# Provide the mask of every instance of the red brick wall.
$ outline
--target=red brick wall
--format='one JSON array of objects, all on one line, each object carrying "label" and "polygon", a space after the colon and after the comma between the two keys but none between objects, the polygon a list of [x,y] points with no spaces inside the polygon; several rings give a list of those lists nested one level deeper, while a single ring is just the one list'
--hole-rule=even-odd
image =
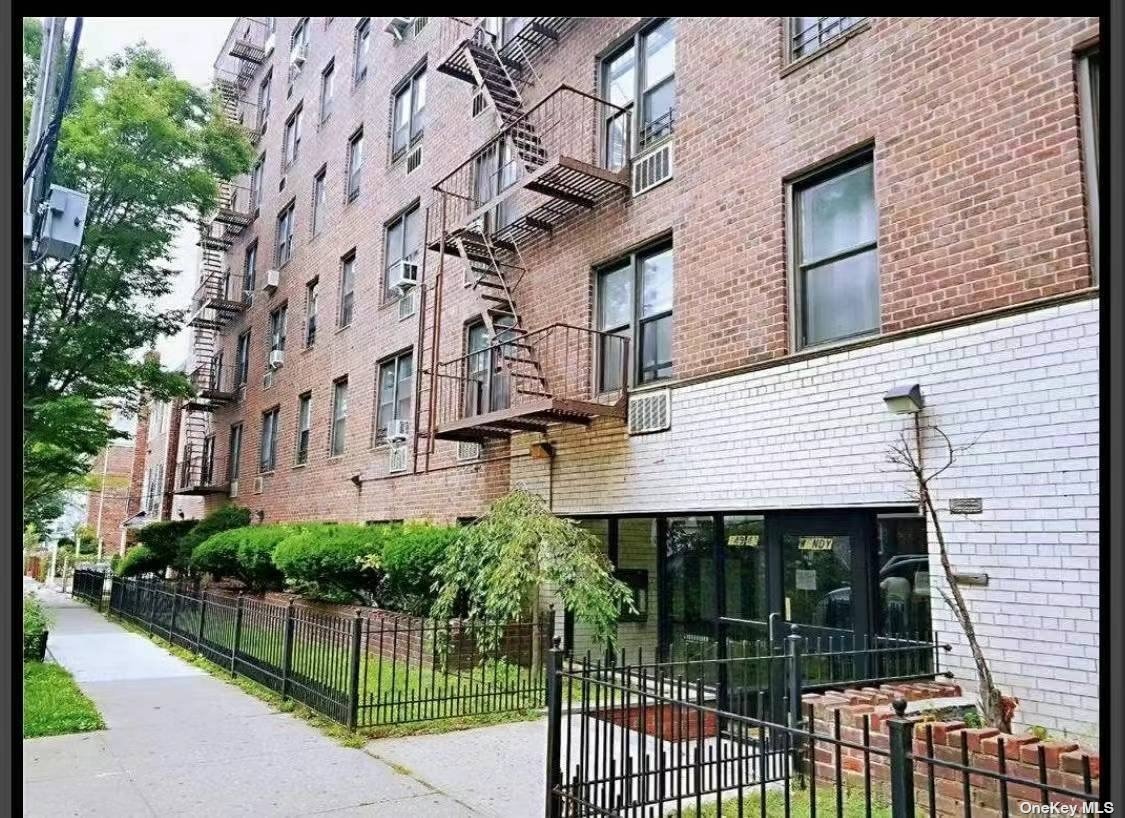
[{"label": "red brick wall", "polygon": [[[692,18],[677,21],[676,179],[636,199],[618,199],[562,229],[545,245],[525,248],[529,273],[514,293],[528,328],[563,321],[587,326],[591,315],[591,267],[670,230],[675,238],[675,376],[689,377],[782,357],[790,352],[784,179],[859,145],[874,143],[883,331],[891,331],[1090,286],[1072,49],[1099,31],[1096,18],[877,18],[842,44],[792,71],[783,64],[781,18]],[[471,119],[469,85],[437,73],[443,18],[432,18],[419,37],[395,45],[382,30],[386,18],[373,18],[368,77],[354,90],[351,81],[355,18],[311,19],[309,59],[287,98],[288,36],[297,18],[279,18],[270,121],[258,149],[266,154],[262,211],[228,253],[230,268],[239,272],[248,243],[259,240],[258,281],[273,264],[276,216],[296,196],[295,252],[272,296],[258,290],[253,307],[223,333],[227,362],[232,362],[238,333],[252,328],[250,379],[245,400],[215,414],[219,462],[225,463],[229,426],[244,421],[240,502],[265,512],[266,520],[319,519],[355,520],[426,516],[445,520],[475,514],[508,486],[507,442],[489,444],[486,465],[458,466],[453,443],[438,442],[429,476],[387,477],[387,451],[372,442],[378,360],[419,343],[419,317],[399,321],[396,305],[383,305],[383,224],[415,199],[434,206],[432,187],[490,135],[492,113]],[[634,18],[586,18],[535,60],[542,81],[523,91],[528,107],[563,81],[595,91],[596,56],[638,21]],[[428,115],[422,167],[407,177],[402,164],[388,164],[388,115],[392,90],[424,56],[428,59]],[[444,264],[440,360],[462,354],[465,322],[479,314],[482,304],[455,262]],[[285,301],[289,304],[286,361],[269,390],[262,387],[270,311]],[[278,466],[253,495],[263,410],[281,407]],[[346,454],[328,457],[332,381],[350,378]],[[348,329],[335,329],[341,256],[355,248],[358,257],[354,321]],[[346,141],[361,124],[366,135],[362,193],[345,204]],[[308,465],[295,465],[297,395],[312,390],[313,432]],[[299,159],[281,174],[283,123],[300,102],[305,113]],[[303,350],[304,285],[316,276],[320,282],[319,331],[315,348]],[[311,237],[313,176],[327,165],[326,229]],[[332,115],[317,127],[321,70],[334,58],[337,90]],[[418,402],[427,406],[431,347],[428,329],[414,368]],[[438,272],[438,254],[429,253],[424,273],[431,286]],[[256,98],[260,69],[248,93]]]},{"label": "red brick wall", "polygon": [[[921,714],[907,715],[914,724],[913,752],[916,808],[929,809],[930,765],[921,759],[929,758],[961,765],[964,760],[962,747],[967,748],[968,767],[975,770],[999,772],[1000,739],[1003,739],[1006,776],[1035,783],[1040,781],[1039,757],[1042,750],[1048,785],[1084,792],[1083,760],[1088,759],[1093,799],[1100,790],[1100,759],[1068,741],[1040,741],[1035,736],[1002,734],[996,728],[967,728],[962,721],[923,721]],[[864,722],[869,724],[870,748],[886,751],[890,748],[888,720],[894,717],[891,701],[899,697],[914,701],[960,694],[959,686],[939,683],[882,685],[878,688],[851,689],[804,696],[805,705],[813,708],[815,733],[862,746]],[[816,744],[815,775],[835,784],[836,752],[841,752],[840,767],[846,783],[862,786],[865,764],[870,764],[871,780],[886,792],[891,777],[888,757],[874,753],[865,754],[858,746],[839,746],[823,741]],[[959,769],[934,764],[933,768],[935,813],[943,818],[957,818],[964,814],[964,777]],[[969,773],[971,814],[989,818],[999,816],[1002,801],[999,780],[987,776]],[[1010,781],[1006,786],[1010,814],[1021,814],[1020,802],[1040,803],[1043,792],[1033,786]],[[1073,805],[1083,802],[1053,791],[1049,796],[1050,803]],[[927,729],[931,732],[933,747],[931,755],[927,741]],[[837,710],[840,724],[837,736],[835,722]]]},{"label": "red brick wall", "polygon": [[107,555],[119,549],[122,522],[127,518],[133,482],[134,445],[115,444],[98,454],[91,465],[90,475],[98,489],[87,492],[87,524],[99,532],[103,547],[103,555]]}]

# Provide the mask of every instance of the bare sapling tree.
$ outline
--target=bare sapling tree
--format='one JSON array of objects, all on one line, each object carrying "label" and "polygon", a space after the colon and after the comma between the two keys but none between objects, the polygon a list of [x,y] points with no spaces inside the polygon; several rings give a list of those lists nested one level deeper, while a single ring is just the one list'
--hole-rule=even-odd
[{"label": "bare sapling tree", "polygon": [[916,419],[915,447],[911,447],[907,435],[903,432],[899,442],[890,446],[887,460],[892,464],[913,473],[917,486],[909,493],[918,503],[929,522],[937,542],[939,557],[945,581],[945,587],[938,586],[938,590],[955,617],[967,640],[977,671],[982,723],[1007,732],[1011,732],[1011,720],[1018,702],[1016,698],[1003,695],[997,686],[975,630],[968,606],[960,589],[951,563],[944,533],[931,490],[932,483],[952,466],[959,456],[972,447],[973,443],[956,448],[946,433],[939,426],[927,426],[943,441],[945,449],[944,463],[928,472],[923,466],[921,439],[922,428]]}]

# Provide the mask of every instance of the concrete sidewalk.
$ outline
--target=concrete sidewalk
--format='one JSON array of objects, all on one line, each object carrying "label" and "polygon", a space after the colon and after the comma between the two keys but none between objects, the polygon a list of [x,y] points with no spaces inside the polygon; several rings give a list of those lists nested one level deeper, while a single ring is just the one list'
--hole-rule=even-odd
[{"label": "concrete sidewalk", "polygon": [[184,815],[233,816],[460,816],[482,813],[402,770],[359,750],[343,747],[313,727],[176,658],[142,636],[126,631],[89,607],[42,587],[36,591],[54,616],[47,650],[70,672],[104,717],[106,731],[23,741],[24,816],[149,816]]}]

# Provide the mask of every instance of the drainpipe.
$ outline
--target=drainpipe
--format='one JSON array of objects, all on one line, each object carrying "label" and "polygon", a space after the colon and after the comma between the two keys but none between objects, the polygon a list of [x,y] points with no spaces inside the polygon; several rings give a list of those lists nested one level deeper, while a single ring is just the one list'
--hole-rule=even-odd
[{"label": "drainpipe", "polygon": [[103,470],[99,496],[99,510],[96,524],[95,535],[98,542],[98,558],[100,561],[101,553],[101,533],[104,505],[104,498],[107,475],[108,475],[108,465],[110,454],[110,447],[108,446],[104,449]]}]

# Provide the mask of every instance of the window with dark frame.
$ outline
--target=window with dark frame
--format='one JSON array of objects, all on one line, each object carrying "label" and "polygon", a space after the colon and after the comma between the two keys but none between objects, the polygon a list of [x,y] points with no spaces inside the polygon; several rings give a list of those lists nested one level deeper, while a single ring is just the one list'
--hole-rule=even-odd
[{"label": "window with dark frame", "polygon": [[401,294],[392,291],[390,285],[391,271],[401,262],[417,262],[421,252],[422,236],[422,213],[420,204],[416,202],[389,222],[385,228],[384,257],[384,277],[383,281],[384,301],[389,301]]},{"label": "window with dark frame", "polygon": [[334,100],[335,65],[332,59],[323,70],[321,77],[319,122],[324,122],[331,113]]},{"label": "window with dark frame", "polygon": [[243,424],[241,423],[232,424],[230,428],[228,451],[228,481],[232,481],[238,479],[240,475],[240,468]]},{"label": "window with dark frame", "polygon": [[301,138],[303,111],[303,104],[299,104],[286,122],[284,136],[283,170],[288,170],[296,161],[298,157]]},{"label": "window with dark frame", "polygon": [[249,304],[252,301],[256,283],[256,273],[258,250],[258,242],[256,239],[248,245],[245,252],[243,275],[243,297],[245,302]]},{"label": "window with dark frame", "polygon": [[814,346],[878,332],[880,326],[877,251],[878,230],[872,154],[869,149],[792,184],[794,298],[798,348]]},{"label": "window with dark frame", "polygon": [[305,349],[314,346],[316,340],[319,285],[319,278],[315,278],[306,285],[305,328]]},{"label": "window with dark frame", "polygon": [[426,86],[426,68],[424,64],[393,91],[391,151],[391,162],[397,161],[422,138],[425,124]]},{"label": "window with dark frame", "polygon": [[353,250],[341,259],[340,290],[340,296],[338,310],[338,328],[349,327],[353,320],[356,252]]},{"label": "window with dark frame", "polygon": [[302,50],[307,50],[309,43],[309,17],[304,17],[295,25],[292,31],[290,49],[291,55]]},{"label": "window with dark frame", "polygon": [[269,112],[271,99],[272,68],[266,74],[259,86],[258,93],[257,111],[258,129],[261,133],[265,130]]},{"label": "window with dark frame", "polygon": [[264,171],[266,156],[264,151],[259,157],[251,172],[250,188],[250,193],[252,205],[255,214],[260,210],[262,199],[263,189]]},{"label": "window with dark frame", "polygon": [[347,198],[349,202],[353,200],[359,195],[361,183],[361,176],[363,161],[363,143],[364,137],[362,127],[349,139],[348,148],[348,177]]},{"label": "window with dark frame", "polygon": [[330,456],[338,456],[343,454],[345,450],[346,436],[348,381],[346,376],[335,381],[333,385],[332,420],[330,431]]},{"label": "window with dark frame", "polygon": [[312,224],[312,235],[317,237],[323,229],[326,205],[326,165],[314,176]]},{"label": "window with dark frame", "polygon": [[629,353],[628,372],[623,371],[625,364],[620,343],[608,343],[603,339],[599,344],[599,390],[605,392],[617,390],[631,383],[645,383],[671,377],[673,369],[672,351],[674,270],[671,238],[631,254],[620,261],[599,270],[597,274],[597,309],[598,329],[603,333],[628,339]]},{"label": "window with dark frame", "polygon": [[413,389],[413,348],[381,362],[379,367],[378,396],[375,429],[375,442],[379,443],[387,439],[393,420],[410,420]]},{"label": "window with dark frame", "polygon": [[354,55],[353,85],[357,85],[365,79],[367,74],[367,61],[370,44],[371,22],[370,18],[365,18],[357,25]]},{"label": "window with dark frame", "polygon": [[287,314],[287,304],[284,303],[270,312],[270,352],[285,351]]},{"label": "window with dark frame", "polygon": [[795,61],[818,51],[830,42],[853,28],[861,22],[867,19],[866,17],[788,17],[788,52],[790,61]]},{"label": "window with dark frame", "polygon": [[1086,178],[1087,218],[1093,281],[1098,284],[1100,275],[1100,216],[1101,184],[1100,159],[1100,77],[1101,57],[1099,49],[1095,48],[1078,55],[1077,72],[1079,98],[1080,124],[1084,172]]},{"label": "window with dark frame", "polygon": [[299,396],[297,431],[296,460],[297,465],[307,464],[311,431],[311,392],[306,392]]},{"label": "window with dark frame", "polygon": [[293,241],[295,214],[295,200],[289,203],[281,212],[278,217],[277,232],[276,259],[277,266],[281,267],[291,259],[293,254]]},{"label": "window with dark frame", "polygon": [[248,382],[251,331],[247,330],[238,336],[236,351],[236,386],[243,386]]},{"label": "window with dark frame", "polygon": [[275,407],[263,413],[260,453],[259,472],[265,473],[274,471],[276,466],[277,448],[277,443],[279,428],[280,407]]},{"label": "window with dark frame", "polygon": [[510,356],[516,354],[513,347],[506,348],[497,345],[515,340],[515,336],[508,331],[514,324],[514,318],[510,316],[498,316],[493,322],[495,337],[490,336],[484,322],[477,321],[466,328],[466,349],[464,381],[464,398],[463,415],[469,417],[509,408],[511,397],[511,378],[503,364],[502,350]]},{"label": "window with dark frame", "polygon": [[[676,44],[674,20],[664,19],[642,28],[623,46],[602,61],[601,72],[602,96],[615,106],[625,110],[608,109],[604,126],[604,153],[607,166],[612,169],[622,168],[630,151],[625,150],[630,140],[636,151],[641,151],[672,134],[675,117],[675,60]],[[633,133],[626,132],[631,121]]]}]

